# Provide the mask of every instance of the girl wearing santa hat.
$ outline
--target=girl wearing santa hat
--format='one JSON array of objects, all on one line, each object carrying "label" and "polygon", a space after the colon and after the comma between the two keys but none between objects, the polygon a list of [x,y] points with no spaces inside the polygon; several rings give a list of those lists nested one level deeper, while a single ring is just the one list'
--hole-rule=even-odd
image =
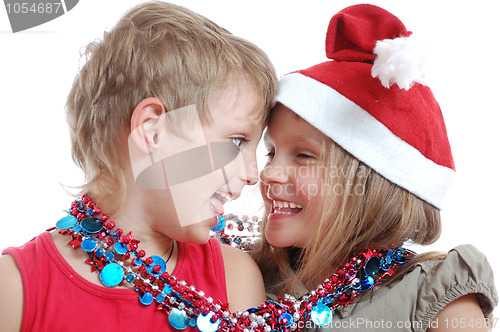
[{"label": "girl wearing santa hat", "polygon": [[407,242],[423,245],[431,244],[439,238],[441,229],[440,209],[454,173],[454,163],[441,110],[430,89],[425,84],[418,52],[411,34],[397,17],[378,7],[370,5],[356,5],[343,9],[331,19],[326,38],[326,51],[329,61],[284,76],[280,81],[280,88],[264,140],[268,151],[268,161],[260,176],[267,217],[264,221],[264,245],[255,255],[263,271],[268,292],[280,296],[288,292],[275,303],[267,303],[277,324],[285,330],[322,326],[334,330],[381,330],[420,331],[459,328],[486,330],[491,326],[491,313],[497,302],[492,271],[484,255],[470,245],[459,246],[446,254],[434,253],[416,254],[402,247]]}]

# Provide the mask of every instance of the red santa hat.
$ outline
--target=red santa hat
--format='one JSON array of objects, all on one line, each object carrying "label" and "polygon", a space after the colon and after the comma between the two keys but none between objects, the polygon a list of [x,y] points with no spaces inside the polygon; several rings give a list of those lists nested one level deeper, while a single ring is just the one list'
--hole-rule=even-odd
[{"label": "red santa hat", "polygon": [[415,49],[416,44],[411,34],[397,17],[377,6],[362,4],[348,7],[333,16],[329,25],[326,38],[326,56],[332,60],[284,76],[280,81],[280,88],[275,100],[293,111],[329,137],[346,150],[390,181],[406,189],[436,207],[441,208],[445,194],[451,183],[454,172],[454,163],[441,110],[429,87],[424,85],[423,62]]}]

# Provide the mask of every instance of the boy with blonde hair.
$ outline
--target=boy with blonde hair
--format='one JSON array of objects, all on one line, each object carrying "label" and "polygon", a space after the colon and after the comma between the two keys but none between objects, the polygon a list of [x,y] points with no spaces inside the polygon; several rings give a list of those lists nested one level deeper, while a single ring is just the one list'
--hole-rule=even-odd
[{"label": "boy with blonde hair", "polygon": [[[257,182],[255,149],[262,133],[277,85],[274,68],[262,50],[245,40],[231,34],[211,21],[185,8],[158,1],[138,5],[122,17],[112,31],[105,33],[102,41],[90,44],[86,49],[87,60],[75,80],[67,101],[67,115],[71,133],[73,159],[84,172],[86,180],[79,197],[71,205],[68,216],[56,223],[57,231],[43,233],[21,247],[6,249],[0,259],[0,326],[2,331],[123,330],[196,330],[219,323],[214,313],[228,301],[230,310],[241,310],[265,301],[261,276],[253,260],[243,253],[209,238],[209,230],[216,225],[226,200],[238,197],[243,186]],[[39,210],[31,212],[43,220]],[[172,142],[185,142],[182,147]]]}]

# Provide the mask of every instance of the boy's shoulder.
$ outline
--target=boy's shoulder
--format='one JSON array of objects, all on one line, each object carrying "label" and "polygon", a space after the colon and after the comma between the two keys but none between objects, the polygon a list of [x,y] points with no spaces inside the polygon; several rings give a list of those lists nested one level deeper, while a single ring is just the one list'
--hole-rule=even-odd
[{"label": "boy's shoulder", "polygon": [[21,327],[23,304],[23,289],[21,275],[14,258],[8,254],[0,256],[0,280],[0,331],[19,331]]},{"label": "boy's shoulder", "polygon": [[234,273],[240,275],[252,274],[254,273],[258,274],[259,278],[262,278],[260,270],[258,266],[252,257],[247,253],[239,249],[235,248],[231,246],[220,243],[220,246],[223,258],[227,277],[228,272]]},{"label": "boy's shoulder", "polygon": [[264,285],[261,273],[257,265],[250,255],[240,250],[224,244],[220,244],[222,254],[224,262],[228,300],[231,310],[244,310],[250,307],[259,305],[265,301]]}]

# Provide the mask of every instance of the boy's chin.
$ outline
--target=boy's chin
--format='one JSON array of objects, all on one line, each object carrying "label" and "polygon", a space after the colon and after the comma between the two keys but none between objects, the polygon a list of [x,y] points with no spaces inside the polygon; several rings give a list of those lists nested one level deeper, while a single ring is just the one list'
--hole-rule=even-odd
[{"label": "boy's chin", "polygon": [[180,242],[188,242],[201,245],[207,243],[210,238],[211,220],[205,220],[197,223],[195,223],[182,228],[186,228],[186,233],[185,240]]}]

